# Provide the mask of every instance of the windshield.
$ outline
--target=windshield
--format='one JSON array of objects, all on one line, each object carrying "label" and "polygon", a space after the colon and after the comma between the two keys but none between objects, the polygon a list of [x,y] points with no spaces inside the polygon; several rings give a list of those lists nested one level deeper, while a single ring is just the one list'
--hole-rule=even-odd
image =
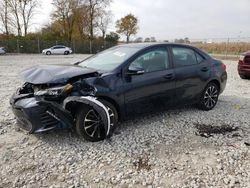
[{"label": "windshield", "polygon": [[132,47],[117,46],[109,49],[97,54],[94,56],[87,59],[83,61],[79,64],[80,66],[87,67],[99,70],[109,71],[113,70],[117,67],[134,54],[140,49]]}]

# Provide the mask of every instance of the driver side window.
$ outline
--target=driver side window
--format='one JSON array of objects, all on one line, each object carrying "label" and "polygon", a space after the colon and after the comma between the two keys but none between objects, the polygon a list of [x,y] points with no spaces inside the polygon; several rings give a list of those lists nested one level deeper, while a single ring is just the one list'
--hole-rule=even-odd
[{"label": "driver side window", "polygon": [[145,73],[153,72],[157,71],[166,70],[169,66],[169,60],[167,50],[164,48],[159,48],[147,52],[137,58],[130,64],[130,68],[131,68],[135,67],[144,69]]}]

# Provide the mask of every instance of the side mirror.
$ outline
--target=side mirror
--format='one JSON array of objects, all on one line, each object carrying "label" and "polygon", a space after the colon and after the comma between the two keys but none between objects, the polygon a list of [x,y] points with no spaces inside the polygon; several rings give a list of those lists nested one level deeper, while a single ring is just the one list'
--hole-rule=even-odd
[{"label": "side mirror", "polygon": [[141,75],[145,73],[144,69],[140,67],[129,67],[128,72],[127,70],[127,75]]}]

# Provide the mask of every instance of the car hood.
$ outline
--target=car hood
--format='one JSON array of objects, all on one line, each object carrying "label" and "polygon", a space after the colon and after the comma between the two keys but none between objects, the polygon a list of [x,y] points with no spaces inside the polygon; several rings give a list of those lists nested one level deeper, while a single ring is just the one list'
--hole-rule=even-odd
[{"label": "car hood", "polygon": [[75,65],[40,65],[28,69],[20,73],[21,78],[26,82],[34,84],[53,84],[64,83],[68,81],[71,78],[83,75],[93,74],[98,72],[95,69],[85,68]]}]

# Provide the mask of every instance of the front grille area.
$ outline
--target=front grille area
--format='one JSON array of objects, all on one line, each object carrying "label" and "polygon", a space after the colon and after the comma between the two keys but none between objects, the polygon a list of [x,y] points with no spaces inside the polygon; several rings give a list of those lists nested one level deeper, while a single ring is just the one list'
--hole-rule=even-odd
[{"label": "front grille area", "polygon": [[46,129],[57,125],[59,121],[54,117],[51,115],[49,115],[54,113],[52,112],[51,112],[47,110],[47,111],[44,112],[40,114],[40,117],[41,123],[44,129]]}]

